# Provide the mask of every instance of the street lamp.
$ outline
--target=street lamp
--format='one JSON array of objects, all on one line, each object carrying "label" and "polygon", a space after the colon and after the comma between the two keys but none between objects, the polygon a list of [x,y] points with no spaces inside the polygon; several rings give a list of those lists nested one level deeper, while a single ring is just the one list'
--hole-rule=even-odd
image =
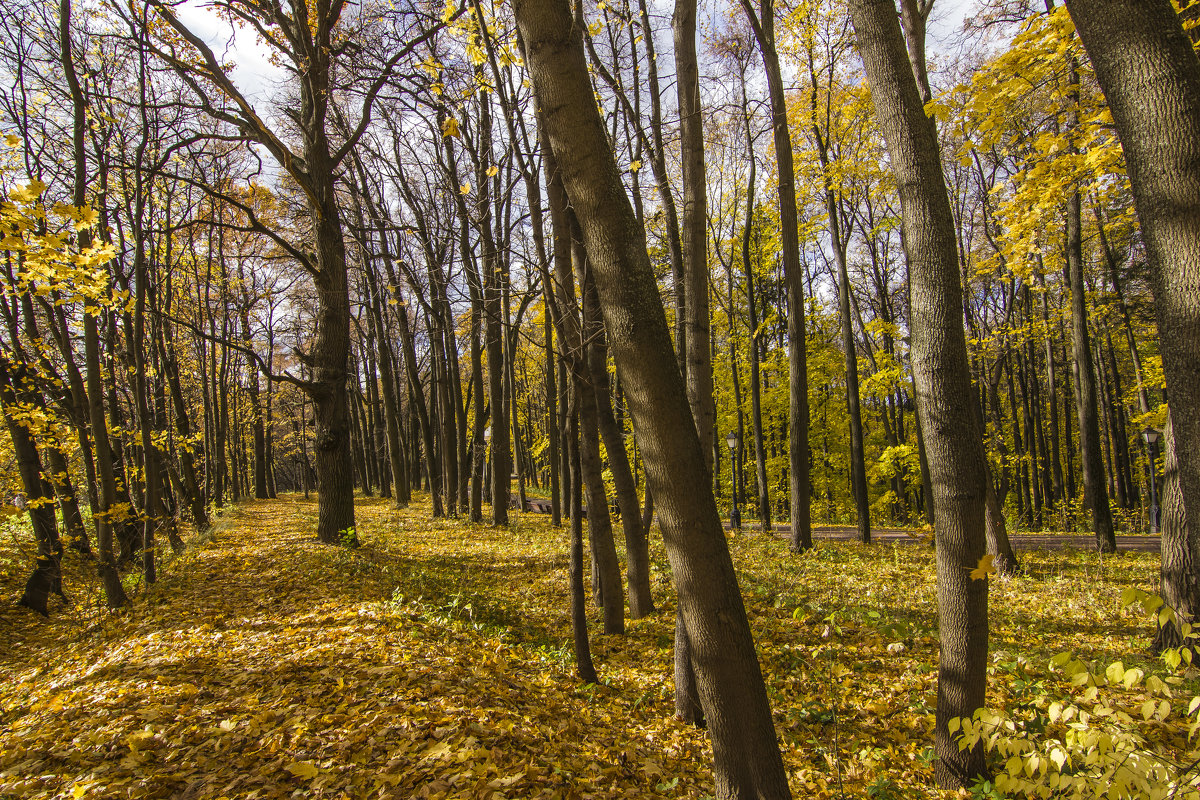
[{"label": "street lamp", "polygon": [[1159,534],[1159,512],[1156,488],[1156,481],[1155,468],[1157,456],[1157,443],[1161,435],[1159,431],[1149,426],[1142,431],[1141,435],[1148,448],[1149,466],[1150,505],[1149,512],[1149,534]]},{"label": "street lamp", "polygon": [[741,524],[737,493],[736,458],[736,454],[738,439],[737,433],[731,430],[727,435],[726,441],[730,456],[731,472],[731,490],[732,498],[731,523],[731,529],[740,530]]},{"label": "street lamp", "polygon": [[484,468],[483,481],[482,501],[494,506],[492,488],[491,462],[488,458],[490,441],[492,432],[490,426],[483,431],[484,448],[483,449]]}]

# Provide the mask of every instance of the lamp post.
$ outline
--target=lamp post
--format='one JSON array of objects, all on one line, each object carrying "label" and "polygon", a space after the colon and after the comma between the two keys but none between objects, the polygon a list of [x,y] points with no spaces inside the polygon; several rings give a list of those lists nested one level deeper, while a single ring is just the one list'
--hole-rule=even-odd
[{"label": "lamp post", "polygon": [[738,441],[737,433],[731,430],[727,435],[726,440],[730,456],[731,474],[731,485],[732,505],[730,521],[731,521],[731,529],[739,530],[741,526],[740,513],[738,505],[737,488],[736,463],[736,452]]},{"label": "lamp post", "polygon": [[491,473],[491,468],[489,456],[489,451],[491,435],[491,426],[483,430],[484,450],[483,456],[484,465],[482,500],[490,505],[493,505]]},{"label": "lamp post", "polygon": [[1149,464],[1149,480],[1150,496],[1149,519],[1149,534],[1159,534],[1159,512],[1156,488],[1156,481],[1155,468],[1157,456],[1157,443],[1161,435],[1159,431],[1151,427],[1148,427],[1142,431],[1141,435],[1148,448]]}]

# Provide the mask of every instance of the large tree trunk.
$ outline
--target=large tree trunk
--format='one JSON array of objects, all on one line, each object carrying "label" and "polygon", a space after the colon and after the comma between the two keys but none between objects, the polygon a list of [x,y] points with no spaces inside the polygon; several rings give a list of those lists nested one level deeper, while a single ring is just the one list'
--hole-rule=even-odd
[{"label": "large tree trunk", "polygon": [[984,705],[987,661],[987,580],[972,580],[969,575],[985,553],[986,474],[982,436],[975,417],[975,400],[963,328],[963,302],[953,224],[933,120],[927,117],[906,51],[893,0],[851,0],[851,13],[878,121],[885,136],[901,202],[904,245],[909,264],[913,368],[934,496],[937,552],[940,655],[935,740],[938,761],[935,772],[939,785],[948,788],[968,787],[986,771],[983,747],[961,749],[947,725],[951,718],[968,717]]},{"label": "large tree trunk", "polygon": [[[706,217],[707,208],[703,129],[698,66],[696,52],[697,0],[676,0],[672,20],[674,38],[680,127],[683,204],[682,244],[684,287],[685,344],[679,347],[685,366],[684,376],[688,399],[708,474],[707,485],[713,486],[715,404],[713,400],[713,382],[710,343]],[[682,618],[677,614],[675,641],[675,688],[677,714],[688,723],[702,724],[691,642]]]},{"label": "large tree trunk", "polygon": [[[318,486],[318,508],[317,537],[323,543],[356,543],[350,413],[347,394],[347,367],[349,355],[349,325],[350,313],[344,242],[330,171],[329,184],[321,207],[313,209],[312,216],[316,232],[315,243],[320,270],[314,281],[317,291],[316,338],[311,355],[313,368],[312,396],[315,422],[315,457]],[[308,158],[312,174],[317,175],[326,164],[315,163],[313,151]]]},{"label": "large tree trunk", "polygon": [[646,248],[645,233],[639,227],[624,189],[592,91],[579,30],[566,0],[514,0],[516,18],[527,49],[527,64],[565,189],[578,218],[595,277],[611,347],[628,398],[649,481],[660,510],[660,522],[692,648],[701,699],[712,733],[718,798],[790,798],[761,672],[717,507],[709,485],[709,474],[673,352],[665,315]]},{"label": "large tree trunk", "polygon": [[707,208],[703,126],[699,73],[696,51],[697,0],[676,0],[672,22],[674,36],[680,127],[683,198],[682,250],[686,288],[686,379],[689,402],[710,473],[713,465],[713,431],[716,415],[713,393],[709,308],[709,270],[707,256]]},{"label": "large tree trunk", "polygon": [[[1192,564],[1200,563],[1195,548],[1200,539],[1200,370],[1200,214],[1200,63],[1172,6],[1167,0],[1068,0],[1067,5],[1111,109],[1124,152],[1149,263],[1173,436],[1166,457],[1174,456],[1181,495],[1181,515],[1187,522],[1186,540],[1192,545]],[[1178,572],[1169,570],[1164,540],[1163,580],[1180,584],[1174,589],[1185,596],[1189,590]]]},{"label": "large tree trunk", "polygon": [[1195,536],[1197,526],[1189,526],[1189,520],[1183,500],[1172,421],[1168,419],[1164,439],[1164,473],[1161,498],[1161,550],[1160,591],[1165,604],[1176,612],[1175,624],[1159,625],[1153,644],[1156,651],[1185,644],[1180,627],[1182,623],[1195,624],[1200,611],[1200,543]]}]

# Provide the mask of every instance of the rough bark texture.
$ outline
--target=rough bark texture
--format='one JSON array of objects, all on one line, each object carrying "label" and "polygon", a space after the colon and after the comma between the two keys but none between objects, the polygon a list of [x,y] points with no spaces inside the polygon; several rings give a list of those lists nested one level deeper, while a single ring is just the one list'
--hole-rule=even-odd
[{"label": "rough bark texture", "polygon": [[[1200,542],[1200,348],[1200,195],[1200,63],[1168,0],[1070,0],[1067,5],[1109,104],[1123,148],[1150,269],[1173,437],[1167,444],[1167,461],[1175,459],[1181,506],[1188,530],[1187,542]],[[1163,581],[1174,580],[1174,573],[1168,573],[1167,542],[1164,530]],[[1164,490],[1164,523],[1168,499]],[[1192,549],[1192,563],[1197,563],[1197,552]]]},{"label": "rough bark texture", "polygon": [[1161,518],[1161,552],[1160,593],[1166,605],[1175,610],[1177,617],[1176,624],[1159,625],[1153,644],[1155,651],[1184,644],[1178,623],[1185,622],[1195,624],[1200,607],[1200,543],[1189,529],[1187,512],[1184,505],[1173,433],[1173,425],[1168,420],[1164,440],[1165,455],[1160,514]]},{"label": "rough bark texture", "polygon": [[725,798],[784,798],[790,795],[753,642],[713,494],[708,489],[708,472],[680,374],[676,366],[665,315],[647,253],[644,229],[640,229],[626,194],[594,98],[583,55],[583,45],[566,0],[514,0],[516,18],[527,49],[530,75],[566,191],[578,218],[595,277],[611,346],[628,398],[637,436],[644,454],[649,484],[659,506],[660,524],[678,591],[684,621],[692,646],[700,698],[712,732],[717,797]]},{"label": "rough bark texture", "polygon": [[946,724],[953,718],[969,716],[984,705],[987,658],[987,580],[972,580],[969,575],[985,552],[986,459],[975,414],[975,403],[963,327],[963,302],[952,218],[933,120],[925,115],[892,0],[852,0],[851,12],[877,118],[887,142],[901,203],[904,245],[909,265],[913,368],[933,491],[937,552],[940,655],[935,741],[938,760],[935,771],[939,785],[948,788],[967,787],[986,770],[982,747],[961,750]]}]

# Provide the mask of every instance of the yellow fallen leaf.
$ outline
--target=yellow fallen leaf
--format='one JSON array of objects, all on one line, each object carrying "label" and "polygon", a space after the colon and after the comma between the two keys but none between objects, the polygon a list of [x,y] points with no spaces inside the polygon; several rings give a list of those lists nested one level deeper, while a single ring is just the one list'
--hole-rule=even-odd
[{"label": "yellow fallen leaf", "polygon": [[995,573],[996,571],[992,563],[994,558],[991,554],[986,554],[979,561],[977,567],[970,572],[970,578],[973,580],[985,580],[990,573]]},{"label": "yellow fallen leaf", "polygon": [[285,769],[290,772],[295,776],[304,780],[311,780],[317,776],[320,771],[315,765],[310,762],[305,761],[303,762],[294,762],[285,766]]}]

